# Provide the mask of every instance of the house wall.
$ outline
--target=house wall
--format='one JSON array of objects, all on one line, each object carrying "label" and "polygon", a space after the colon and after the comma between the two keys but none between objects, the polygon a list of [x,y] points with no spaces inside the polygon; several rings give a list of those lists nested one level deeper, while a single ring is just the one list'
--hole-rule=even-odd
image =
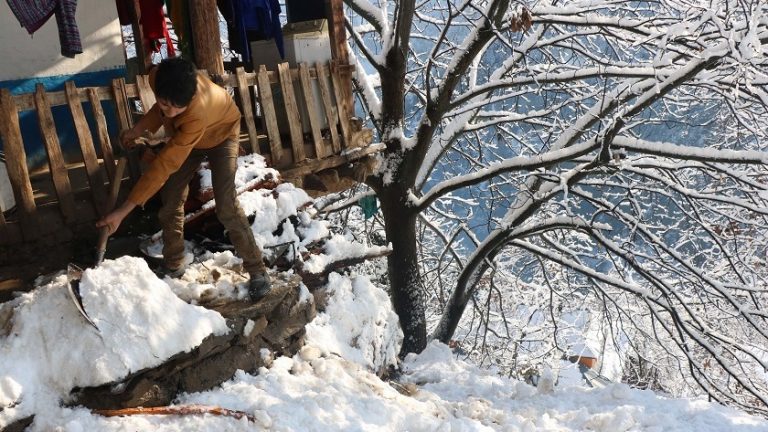
[{"label": "house wall", "polygon": [[[0,1],[0,88],[8,88],[14,94],[34,92],[37,83],[42,83],[48,92],[62,90],[66,81],[71,80],[79,87],[108,85],[114,77],[125,77],[125,64],[120,27],[114,0],[79,0],[77,4],[76,19],[84,52],[72,58],[61,56],[57,22],[54,15],[32,35],[23,28],[6,1]],[[42,146],[36,118],[32,111],[20,113],[20,121],[29,165],[34,167],[45,162],[45,154]],[[66,157],[77,145],[72,119],[67,110],[62,107],[55,107],[53,112],[58,134]]]},{"label": "house wall", "polygon": [[33,77],[39,78],[72,75],[85,72],[94,72],[125,67],[120,29],[114,0],[78,0],[76,17],[84,52],[71,59],[61,55],[56,20],[52,16],[34,35],[29,35],[16,18],[5,0],[0,3],[0,60],[0,82]]}]

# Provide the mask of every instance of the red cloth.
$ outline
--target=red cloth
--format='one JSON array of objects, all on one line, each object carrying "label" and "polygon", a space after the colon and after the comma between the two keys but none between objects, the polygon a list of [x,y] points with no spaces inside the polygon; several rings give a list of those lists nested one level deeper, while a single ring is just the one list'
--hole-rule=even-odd
[{"label": "red cloth", "polygon": [[[160,49],[159,39],[165,39],[167,47],[168,57],[175,57],[175,52],[174,47],[167,27],[163,10],[163,0],[139,0],[139,4],[141,20],[140,21],[144,38],[143,43],[146,50],[159,53]],[[116,0],[117,9],[119,20],[121,25],[127,25],[131,24],[132,18],[130,12],[129,2],[134,0]]]}]

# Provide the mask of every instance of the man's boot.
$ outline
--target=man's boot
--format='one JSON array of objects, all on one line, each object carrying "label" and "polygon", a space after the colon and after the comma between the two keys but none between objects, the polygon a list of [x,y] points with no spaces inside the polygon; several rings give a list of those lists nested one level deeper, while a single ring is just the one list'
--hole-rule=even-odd
[{"label": "man's boot", "polygon": [[271,283],[269,275],[265,272],[253,275],[251,275],[248,286],[249,295],[252,302],[256,302],[264,298],[271,290]]}]

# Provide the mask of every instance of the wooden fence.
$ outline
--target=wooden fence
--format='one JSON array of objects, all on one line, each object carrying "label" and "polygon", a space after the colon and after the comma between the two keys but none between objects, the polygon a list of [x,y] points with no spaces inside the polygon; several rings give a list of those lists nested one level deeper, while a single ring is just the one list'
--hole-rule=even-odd
[{"label": "wooden fence", "polygon": [[[0,135],[3,139],[7,170],[16,202],[16,211],[7,217],[0,212],[0,246],[35,240],[62,228],[88,224],[103,215],[108,187],[114,179],[115,163],[114,147],[119,131],[110,130],[104,108],[112,109],[119,129],[127,129],[133,125],[134,116],[156,103],[147,76],[138,76],[136,84],[126,84],[123,78],[113,80],[111,86],[78,88],[71,82],[67,82],[63,91],[48,92],[39,84],[34,93],[13,95],[6,89],[0,89]],[[246,151],[262,154],[270,165],[280,170],[284,176],[298,176],[341,165],[369,155],[381,149],[380,145],[369,146],[371,134],[352,119],[353,111],[350,94],[350,67],[331,64],[300,65],[292,70],[287,63],[279,65],[277,71],[268,71],[263,65],[257,72],[247,73],[240,67],[234,73],[222,77],[223,85],[232,89],[241,108],[245,139],[240,141]],[[19,113],[34,110],[48,161],[48,169],[34,175],[30,175],[19,120]],[[66,106],[72,116],[82,159],[74,164],[65,163],[52,113],[54,106]],[[71,176],[76,176],[78,170],[86,183],[83,187],[73,188]],[[50,195],[33,188],[33,181],[50,184]],[[135,160],[129,171],[128,185],[140,174]],[[274,89],[278,90],[282,103],[276,103]],[[89,127],[88,117],[95,126]]]}]

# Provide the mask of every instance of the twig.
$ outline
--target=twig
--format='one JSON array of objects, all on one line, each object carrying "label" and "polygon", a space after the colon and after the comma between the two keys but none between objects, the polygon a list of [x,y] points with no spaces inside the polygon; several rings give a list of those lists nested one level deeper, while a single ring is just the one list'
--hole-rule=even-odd
[{"label": "twig", "polygon": [[196,405],[179,405],[177,406],[142,407],[107,410],[93,410],[93,413],[106,417],[141,415],[192,415],[207,414],[231,417],[238,419],[246,418],[251,422],[257,422],[254,417],[242,411],[228,409],[216,406]]}]

